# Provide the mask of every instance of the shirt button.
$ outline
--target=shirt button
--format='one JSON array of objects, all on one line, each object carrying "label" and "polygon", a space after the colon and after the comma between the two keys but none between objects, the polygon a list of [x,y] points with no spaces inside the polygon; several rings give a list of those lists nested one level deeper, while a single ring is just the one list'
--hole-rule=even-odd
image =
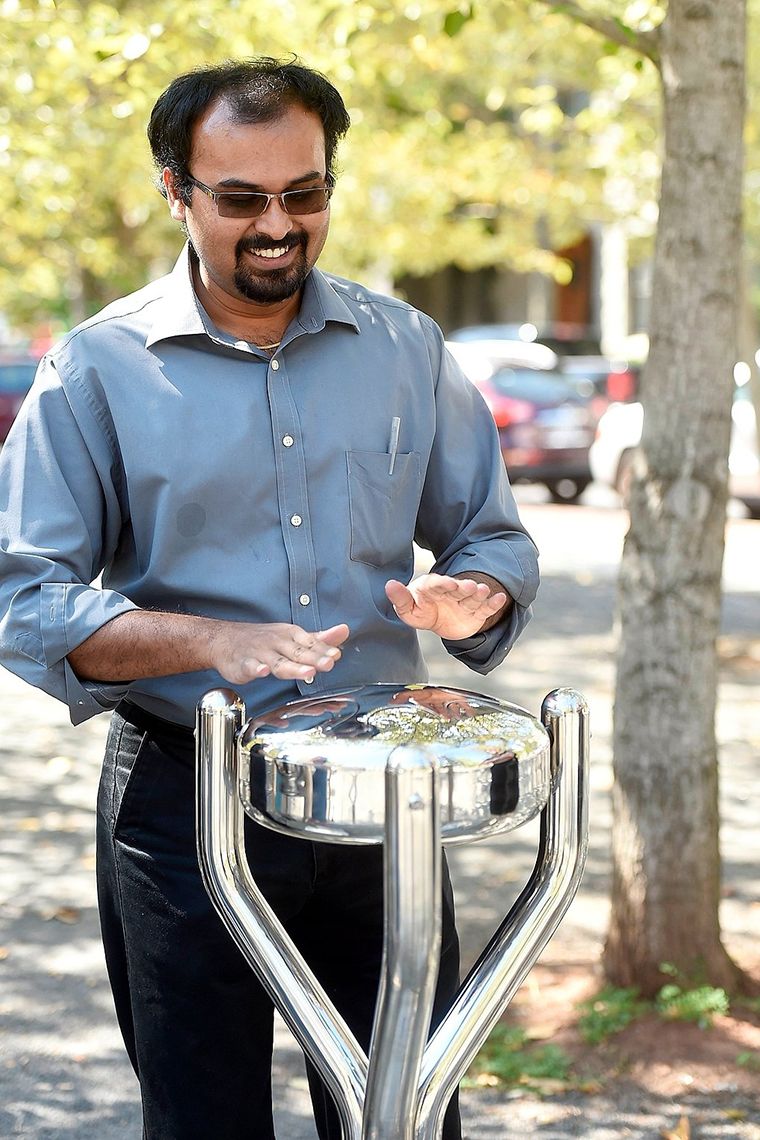
[{"label": "shirt button", "polygon": [[307,678],[303,678],[305,684],[313,684],[314,680],[314,677],[311,677]]},{"label": "shirt button", "polygon": [[291,447],[294,443],[294,439],[291,435],[287,434],[282,437],[282,444],[287,448]]},{"label": "shirt button", "polygon": [[276,358],[271,361],[271,367],[273,371],[277,371],[280,367],[279,362]]},{"label": "shirt button", "polygon": [[305,593],[299,596],[299,603],[303,606],[308,606],[311,600],[308,594]]},{"label": "shirt button", "polygon": [[297,514],[293,514],[290,519],[291,524],[295,527],[301,526],[303,520],[301,516]]}]

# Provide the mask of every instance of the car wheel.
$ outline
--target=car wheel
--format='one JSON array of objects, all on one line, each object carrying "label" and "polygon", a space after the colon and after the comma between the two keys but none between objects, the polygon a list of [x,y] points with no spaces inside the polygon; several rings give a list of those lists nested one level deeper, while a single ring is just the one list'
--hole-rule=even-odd
[{"label": "car wheel", "polygon": [[756,499],[742,499],[741,501],[748,513],[748,516],[752,519],[760,519],[760,501]]},{"label": "car wheel", "polygon": [[546,483],[552,502],[564,504],[572,504],[577,502],[590,483],[591,479],[575,478],[569,477]]}]

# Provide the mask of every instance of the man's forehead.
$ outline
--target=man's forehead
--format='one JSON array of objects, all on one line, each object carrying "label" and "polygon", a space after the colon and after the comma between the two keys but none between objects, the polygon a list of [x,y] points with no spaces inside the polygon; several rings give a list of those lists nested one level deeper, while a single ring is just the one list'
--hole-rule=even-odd
[{"label": "man's forehead", "polygon": [[246,121],[235,107],[225,97],[219,97],[198,119],[193,130],[193,150],[199,146],[228,145],[240,145],[257,137],[268,142],[274,136],[285,134],[293,141],[297,134],[306,145],[320,145],[324,149],[324,127],[318,115],[299,103],[290,103],[283,106],[280,113],[258,122]]}]

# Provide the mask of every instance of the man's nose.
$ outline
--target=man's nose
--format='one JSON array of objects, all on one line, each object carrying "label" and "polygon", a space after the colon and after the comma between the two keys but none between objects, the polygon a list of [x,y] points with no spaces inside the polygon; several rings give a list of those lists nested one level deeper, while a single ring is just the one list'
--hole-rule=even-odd
[{"label": "man's nose", "polygon": [[280,238],[285,236],[293,229],[293,219],[285,210],[279,198],[273,196],[264,212],[255,219],[254,224],[257,231],[272,238]]}]

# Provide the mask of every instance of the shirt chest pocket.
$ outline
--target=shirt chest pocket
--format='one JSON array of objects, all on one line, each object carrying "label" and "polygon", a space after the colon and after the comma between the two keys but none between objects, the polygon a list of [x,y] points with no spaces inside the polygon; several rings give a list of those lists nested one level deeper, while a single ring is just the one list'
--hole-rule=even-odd
[{"label": "shirt chest pocket", "polygon": [[421,460],[418,452],[396,454],[392,475],[389,471],[391,456],[387,453],[356,451],[347,451],[347,462],[350,511],[350,559],[379,567],[391,564],[408,556],[414,536],[421,492]]}]

